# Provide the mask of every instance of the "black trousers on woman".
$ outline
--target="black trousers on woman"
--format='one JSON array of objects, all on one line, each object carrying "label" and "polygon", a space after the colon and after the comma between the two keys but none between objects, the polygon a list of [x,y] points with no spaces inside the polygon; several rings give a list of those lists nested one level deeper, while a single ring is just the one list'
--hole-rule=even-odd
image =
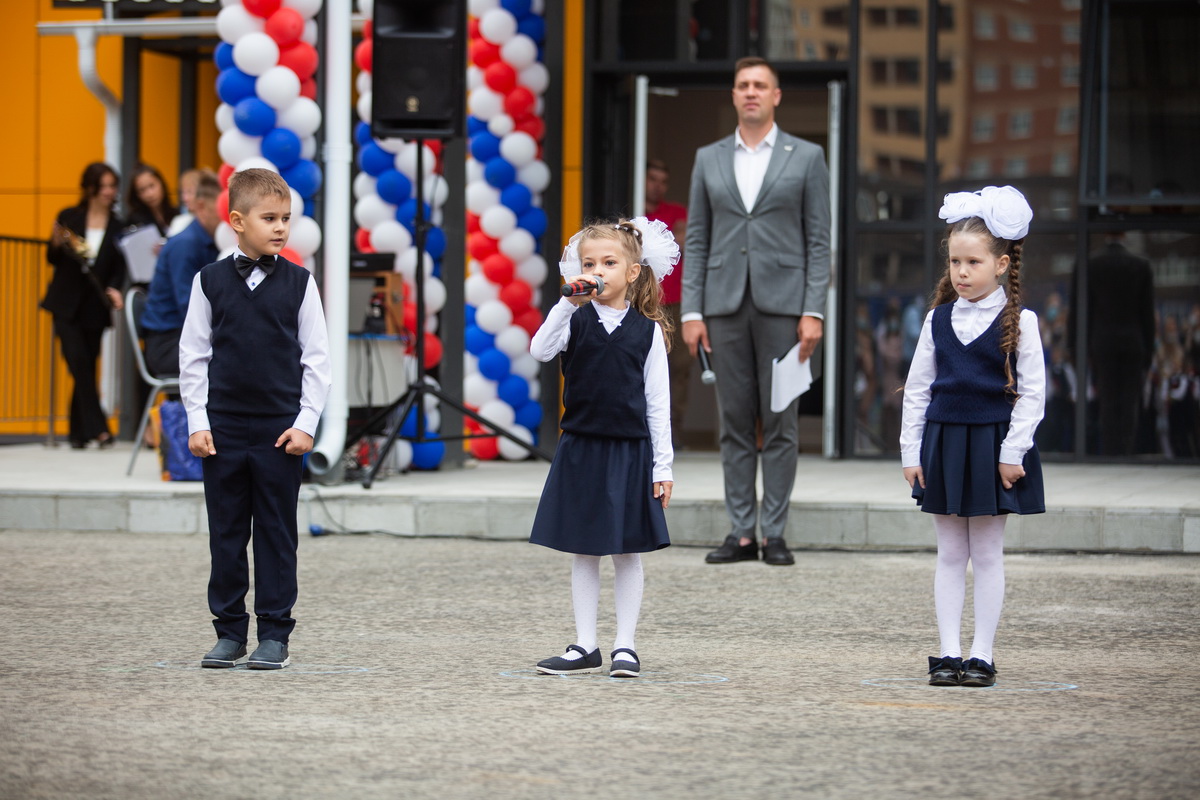
[{"label": "black trousers on woman", "polygon": [[69,427],[69,439],[74,442],[85,442],[109,432],[106,416],[101,406],[97,385],[96,363],[99,356],[104,328],[92,328],[82,327],[75,322],[56,315],[54,319],[54,331],[60,341],[63,356],[74,383],[70,406]]}]

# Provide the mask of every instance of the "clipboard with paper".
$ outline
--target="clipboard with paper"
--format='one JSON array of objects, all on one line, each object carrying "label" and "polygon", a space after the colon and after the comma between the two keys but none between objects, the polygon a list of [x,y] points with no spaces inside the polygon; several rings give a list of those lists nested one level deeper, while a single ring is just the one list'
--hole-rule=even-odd
[{"label": "clipboard with paper", "polygon": [[117,243],[125,258],[130,282],[135,283],[149,284],[155,270],[159,246],[163,240],[156,226],[146,225],[138,228],[120,238]]},{"label": "clipboard with paper", "polygon": [[771,411],[777,413],[784,411],[792,402],[811,387],[813,380],[811,365],[811,360],[799,361],[800,343],[798,342],[783,357],[772,360]]}]

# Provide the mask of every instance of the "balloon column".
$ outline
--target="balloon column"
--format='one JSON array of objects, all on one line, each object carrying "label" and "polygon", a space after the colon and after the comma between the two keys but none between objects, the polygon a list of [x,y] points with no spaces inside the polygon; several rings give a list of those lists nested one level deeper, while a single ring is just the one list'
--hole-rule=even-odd
[{"label": "balloon column", "polygon": [[[315,161],[317,132],[323,117],[316,102],[317,26],[313,18],[321,8],[322,0],[224,0],[216,21],[220,41],[213,56],[219,71],[216,86],[220,102],[215,119],[221,134],[217,145],[223,162],[219,173],[224,191],[217,202],[224,220],[228,215],[228,180],[235,171],[261,167],[281,174],[292,190],[292,221],[288,246],[280,254],[312,271],[315,266],[314,255],[321,242],[321,229],[313,218],[313,199],[321,185],[322,173]],[[224,221],[214,235],[221,252],[230,251],[236,244],[236,235]]]},{"label": "balloon column", "polygon": [[[359,70],[356,86],[359,96],[356,109],[359,120],[355,132],[359,172],[353,184],[355,233],[353,242],[358,252],[395,254],[393,270],[404,276],[405,296],[401,313],[405,329],[417,331],[416,279],[417,249],[414,240],[416,211],[417,143],[396,138],[376,139],[371,133],[373,63],[372,44],[373,2],[359,0],[360,11],[367,17],[361,42],[356,47],[355,60]],[[446,290],[441,277],[441,260],[446,248],[446,237],[441,224],[449,187],[442,173],[440,140],[425,140],[422,154],[424,219],[432,225],[428,228],[421,267],[424,271],[425,313],[425,367],[437,367],[443,356],[443,346],[437,334],[438,316],[446,301]],[[405,440],[397,440],[392,465],[396,468],[436,469],[441,463],[445,446],[441,441],[427,441],[410,446]],[[436,438],[441,424],[436,396],[425,395],[426,438]],[[415,438],[417,422],[415,412],[402,422],[401,435]],[[408,354],[415,353],[411,343]]]},{"label": "balloon column", "polygon": [[[468,0],[469,65],[467,69],[469,154],[466,191],[468,268],[465,289],[467,326],[465,331],[464,402],[523,441],[535,442],[542,414],[539,398],[539,364],[528,352],[529,340],[541,323],[540,289],[549,271],[538,244],[548,228],[541,197],[550,182],[550,172],[540,155],[545,129],[541,96],[549,85],[549,73],[542,61],[544,0]],[[479,459],[524,459],[528,452],[503,437],[471,439],[470,450]]]}]

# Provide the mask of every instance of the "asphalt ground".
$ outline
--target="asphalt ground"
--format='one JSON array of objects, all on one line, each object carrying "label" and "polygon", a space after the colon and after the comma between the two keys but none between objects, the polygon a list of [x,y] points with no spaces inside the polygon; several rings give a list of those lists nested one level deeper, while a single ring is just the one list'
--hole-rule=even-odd
[{"label": "asphalt ground", "polygon": [[[280,671],[200,670],[197,661],[214,641],[204,598],[209,556],[204,535],[0,531],[0,798],[575,798],[974,797],[985,798],[1194,798],[1200,793],[1199,556],[1010,554],[1007,603],[995,649],[1000,681],[991,689],[927,687],[925,657],[936,654],[931,552],[802,551],[793,568],[703,564],[703,549],[675,547],[645,556],[646,590],[638,641],[644,672],[639,679],[536,676],[532,665],[572,641],[568,556],[522,543],[378,536],[305,537],[300,552],[300,598],[289,667]],[[614,628],[609,563],[605,563],[600,618],[601,647],[607,659]]]}]

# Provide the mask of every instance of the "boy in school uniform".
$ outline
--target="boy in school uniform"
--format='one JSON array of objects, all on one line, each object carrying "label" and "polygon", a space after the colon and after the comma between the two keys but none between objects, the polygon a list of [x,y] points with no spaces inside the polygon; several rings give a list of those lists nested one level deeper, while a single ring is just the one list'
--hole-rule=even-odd
[{"label": "boy in school uniform", "polygon": [[246,664],[251,669],[279,669],[289,665],[288,642],[296,621],[290,616],[296,597],[297,508],[303,455],[312,449],[317,424],[331,385],[327,331],[316,283],[305,269],[279,256],[288,239],[292,194],[282,178],[269,170],[249,169],[232,175],[229,184],[229,222],[239,238],[235,253],[204,267],[195,278],[180,341],[180,390],[188,415],[190,452],[201,458],[210,531],[211,575],[207,594],[219,642],[201,661],[202,667],[229,668],[246,660],[249,620],[244,601],[249,587],[247,547],[253,538],[258,646]]}]

